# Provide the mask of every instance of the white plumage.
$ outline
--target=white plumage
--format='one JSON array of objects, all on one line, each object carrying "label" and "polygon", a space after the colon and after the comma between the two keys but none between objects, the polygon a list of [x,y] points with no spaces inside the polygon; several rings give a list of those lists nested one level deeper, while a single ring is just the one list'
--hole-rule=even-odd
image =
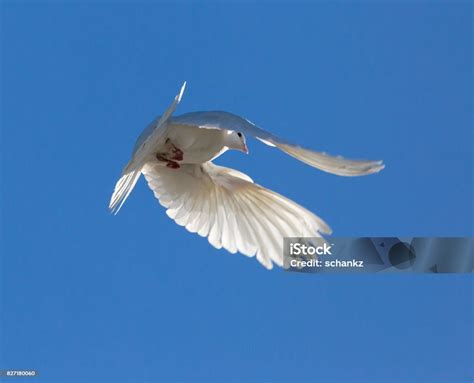
[{"label": "white plumage", "polygon": [[171,117],[182,96],[186,83],[184,83],[180,92],[166,112],[150,124],[138,138],[132,157],[116,186],[109,205],[109,209],[117,213],[129,195],[142,173],[145,177],[155,196],[166,209],[169,217],[189,231],[208,238],[210,244],[217,248],[224,248],[232,253],[239,252],[248,256],[256,256],[257,260],[268,269],[272,269],[272,263],[283,266],[283,237],[319,237],[323,234],[331,234],[331,229],[324,221],[300,205],[274,192],[254,183],[250,177],[238,171],[213,164],[211,160],[230,149],[248,152],[244,135],[251,135],[266,144],[277,148],[309,165],[330,173],[346,176],[354,176],[375,173],[385,168],[382,161],[349,160],[302,148],[287,142],[263,130],[244,118],[225,112],[194,112],[175,117]]}]

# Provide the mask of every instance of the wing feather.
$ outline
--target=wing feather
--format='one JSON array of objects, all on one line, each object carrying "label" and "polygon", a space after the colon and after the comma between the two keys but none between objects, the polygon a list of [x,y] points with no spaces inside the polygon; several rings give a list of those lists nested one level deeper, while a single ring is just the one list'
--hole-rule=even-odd
[{"label": "wing feather", "polygon": [[250,121],[242,117],[227,112],[219,111],[210,111],[208,112],[194,112],[188,113],[172,118],[171,122],[176,124],[192,126],[197,128],[212,129],[222,129],[238,131],[256,138],[267,145],[278,148],[287,154],[311,166],[326,172],[343,176],[357,176],[370,174],[380,172],[385,166],[382,161],[362,160],[358,160],[346,159],[340,156],[332,156],[322,152],[313,151],[291,143],[276,136],[260,128]]},{"label": "wing feather", "polygon": [[320,218],[294,202],[274,192],[257,185],[246,175],[235,170],[208,163],[200,165],[182,165],[180,169],[170,169],[157,163],[146,163],[142,171],[155,196],[167,210],[168,216],[191,232],[196,232],[200,235],[208,238],[209,243],[216,248],[223,248],[232,253],[239,252],[250,257],[255,256],[261,264],[270,269],[274,263],[283,266],[283,237],[315,237],[330,233],[330,229]]},{"label": "wing feather", "polygon": [[163,140],[168,126],[167,121],[171,116],[174,111],[181,100],[186,84],[186,82],[184,82],[178,94],[163,115],[154,120],[145,130],[138,139],[133,150],[132,157],[123,170],[121,177],[117,182],[109,204],[109,209],[115,214],[117,214],[134,188],[141,174],[142,167],[150,153],[151,148],[155,146],[160,140]]}]

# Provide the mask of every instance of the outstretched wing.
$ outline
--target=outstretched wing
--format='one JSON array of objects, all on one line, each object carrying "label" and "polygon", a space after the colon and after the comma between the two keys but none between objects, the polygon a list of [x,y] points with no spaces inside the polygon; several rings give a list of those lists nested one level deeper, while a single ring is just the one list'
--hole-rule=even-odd
[{"label": "outstretched wing", "polygon": [[235,170],[215,165],[210,162],[200,165],[182,165],[180,169],[171,169],[151,162],[144,165],[142,172],[160,204],[164,206],[169,217],[189,231],[208,238],[210,244],[217,248],[224,248],[232,253],[239,252],[250,257],[256,255],[258,261],[268,269],[272,269],[272,261],[281,267],[283,264],[283,237],[319,237],[323,234],[330,234],[331,230],[320,218],[298,204],[274,192],[257,185],[246,175]]},{"label": "outstretched wing", "polygon": [[181,100],[187,82],[184,82],[178,94],[163,115],[159,117],[148,126],[138,139],[133,152],[132,158],[125,167],[122,172],[121,178],[116,183],[109,205],[109,209],[116,215],[134,188],[140,176],[142,167],[145,162],[150,151],[160,140],[164,140],[168,125],[165,124],[172,114]]},{"label": "outstretched wing", "polygon": [[167,132],[169,124],[165,124],[170,118],[180,102],[186,86],[186,80],[182,86],[179,93],[175,97],[173,101],[164,114],[156,118],[141,134],[138,138],[134,148],[133,154],[132,156],[135,162],[143,164],[142,162],[148,153],[147,149],[155,147],[160,140],[163,140]]},{"label": "outstretched wing", "polygon": [[188,125],[201,128],[214,129],[224,129],[238,131],[253,136],[268,145],[276,147],[281,150],[299,160],[309,165],[329,173],[345,176],[355,176],[371,174],[378,172],[385,167],[382,161],[358,160],[345,159],[340,156],[331,156],[325,153],[310,150],[288,142],[260,128],[246,119],[227,112],[217,111],[211,111],[207,112],[193,112],[174,117],[170,120],[175,124]]}]

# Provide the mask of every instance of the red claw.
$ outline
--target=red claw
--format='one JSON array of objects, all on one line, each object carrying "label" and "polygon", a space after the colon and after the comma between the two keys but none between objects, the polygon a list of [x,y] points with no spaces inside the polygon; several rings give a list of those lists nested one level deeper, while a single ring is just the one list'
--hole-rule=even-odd
[{"label": "red claw", "polygon": [[171,159],[177,161],[182,161],[183,159],[183,151],[178,148],[177,149],[174,145],[171,151],[171,155],[172,153]]},{"label": "red claw", "polygon": [[174,169],[179,169],[180,167],[180,166],[177,162],[173,161],[168,161],[166,166],[169,168]]}]

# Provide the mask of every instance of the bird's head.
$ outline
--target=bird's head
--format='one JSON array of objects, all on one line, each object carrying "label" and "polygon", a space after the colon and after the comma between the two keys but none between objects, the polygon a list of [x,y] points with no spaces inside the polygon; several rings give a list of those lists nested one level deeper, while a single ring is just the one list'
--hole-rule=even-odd
[{"label": "bird's head", "polygon": [[243,133],[231,130],[228,130],[226,136],[226,146],[230,149],[238,150],[248,154],[248,150],[245,137]]}]

